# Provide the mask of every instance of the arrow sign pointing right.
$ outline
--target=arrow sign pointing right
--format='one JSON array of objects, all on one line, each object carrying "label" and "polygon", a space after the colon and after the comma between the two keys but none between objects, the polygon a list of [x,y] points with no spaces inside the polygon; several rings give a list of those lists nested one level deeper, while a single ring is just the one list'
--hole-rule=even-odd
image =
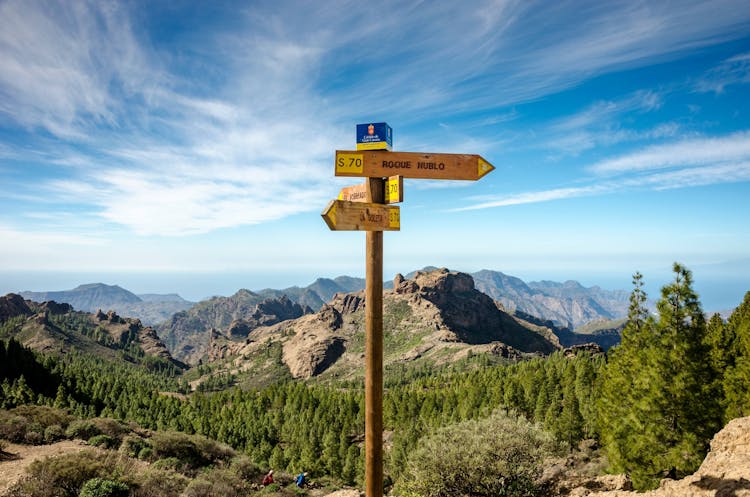
[{"label": "arrow sign pointing right", "polygon": [[398,175],[408,178],[437,179],[450,180],[472,180],[477,181],[496,168],[479,155],[471,154],[426,153],[416,152],[362,151],[343,151],[337,150],[335,161],[335,176],[384,177]]}]

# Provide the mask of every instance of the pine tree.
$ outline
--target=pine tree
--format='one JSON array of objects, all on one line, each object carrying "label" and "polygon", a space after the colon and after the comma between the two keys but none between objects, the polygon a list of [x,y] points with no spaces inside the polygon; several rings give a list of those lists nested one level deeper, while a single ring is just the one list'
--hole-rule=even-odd
[{"label": "pine tree", "polygon": [[725,421],[738,417],[750,415],[750,291],[745,296],[742,304],[732,313],[725,327],[729,349],[729,356],[723,382],[723,390],[725,394],[726,410],[724,415]]},{"label": "pine tree", "polygon": [[602,436],[613,470],[629,472],[637,489],[653,488],[663,476],[681,477],[695,470],[705,454],[711,437],[720,426],[720,410],[716,402],[715,373],[707,359],[706,324],[697,294],[692,290],[692,275],[684,266],[674,264],[675,281],[663,287],[658,305],[659,319],[655,321],[648,317],[645,306],[646,298],[640,274],[635,275],[628,321],[620,345],[614,349],[604,373],[599,411]]}]

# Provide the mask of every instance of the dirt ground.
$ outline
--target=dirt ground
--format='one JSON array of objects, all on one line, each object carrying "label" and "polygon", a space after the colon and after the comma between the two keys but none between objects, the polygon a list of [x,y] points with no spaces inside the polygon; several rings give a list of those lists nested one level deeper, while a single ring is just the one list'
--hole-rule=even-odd
[{"label": "dirt ground", "polygon": [[0,455],[0,495],[2,495],[25,474],[27,468],[33,461],[47,457],[80,451],[91,447],[80,441],[71,441],[67,440],[53,444],[36,446],[8,444],[3,454]]}]

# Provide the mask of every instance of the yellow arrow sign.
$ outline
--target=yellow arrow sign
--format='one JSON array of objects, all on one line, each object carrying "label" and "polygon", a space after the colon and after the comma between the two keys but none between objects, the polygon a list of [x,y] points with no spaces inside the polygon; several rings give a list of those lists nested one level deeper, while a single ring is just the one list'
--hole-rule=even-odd
[{"label": "yellow arrow sign", "polygon": [[406,152],[372,151],[336,151],[335,166],[335,176],[384,177],[395,175],[411,178],[457,180],[477,180],[494,170],[493,166],[479,155],[473,154],[454,154]]},{"label": "yellow arrow sign", "polygon": [[321,214],[330,229],[336,231],[400,231],[400,208],[396,206],[339,200],[331,200]]},{"label": "yellow arrow sign", "polygon": [[[399,176],[392,176],[385,181],[385,203],[390,204],[403,202],[403,177]],[[367,202],[366,184],[362,183],[356,185],[348,186],[341,189],[337,199],[353,202]]]}]

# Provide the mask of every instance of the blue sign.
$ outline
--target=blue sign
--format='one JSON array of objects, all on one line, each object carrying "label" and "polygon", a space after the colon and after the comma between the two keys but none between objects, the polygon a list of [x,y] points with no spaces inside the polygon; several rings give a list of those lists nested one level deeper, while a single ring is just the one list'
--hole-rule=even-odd
[{"label": "blue sign", "polygon": [[380,123],[356,124],[357,142],[357,150],[392,150],[392,128],[386,123]]}]

